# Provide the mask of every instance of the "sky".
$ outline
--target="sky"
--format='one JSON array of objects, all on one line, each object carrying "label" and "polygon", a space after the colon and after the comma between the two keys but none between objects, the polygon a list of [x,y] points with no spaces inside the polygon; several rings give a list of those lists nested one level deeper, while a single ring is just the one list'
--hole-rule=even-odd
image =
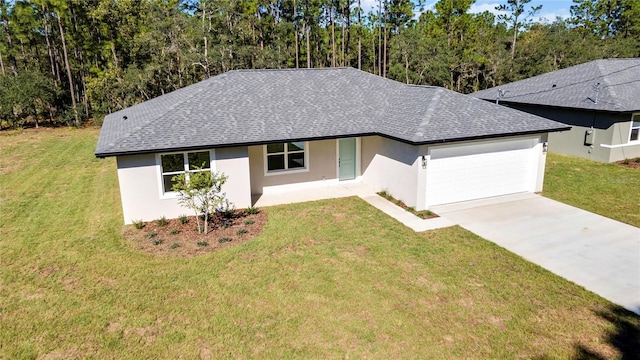
[{"label": "sky", "polygon": [[[532,6],[542,5],[541,11],[535,16],[534,21],[547,22],[553,22],[558,17],[567,19],[570,15],[570,8],[573,4],[573,0],[532,0],[527,6],[527,11]],[[471,6],[470,13],[480,13],[484,11],[489,11],[495,14],[500,13],[494,9],[501,4],[506,4],[507,0],[478,0]],[[363,9],[367,12],[370,10],[378,8],[377,7],[378,0],[361,0]],[[427,0],[426,2],[425,9],[431,9],[436,2],[435,0]]]}]

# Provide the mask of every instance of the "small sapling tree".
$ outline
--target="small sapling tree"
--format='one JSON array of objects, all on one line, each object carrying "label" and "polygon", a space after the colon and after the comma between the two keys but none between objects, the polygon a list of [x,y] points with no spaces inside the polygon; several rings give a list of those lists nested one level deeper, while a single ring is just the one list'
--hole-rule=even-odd
[{"label": "small sapling tree", "polygon": [[[228,177],[222,173],[213,173],[209,171],[194,171],[187,174],[176,175],[171,179],[174,183],[172,190],[179,192],[179,203],[182,205],[195,211],[198,230],[199,234],[203,231],[207,235],[209,215],[213,212],[226,201],[226,194],[222,193],[221,189]],[[204,227],[200,226],[199,216],[204,214]]]}]

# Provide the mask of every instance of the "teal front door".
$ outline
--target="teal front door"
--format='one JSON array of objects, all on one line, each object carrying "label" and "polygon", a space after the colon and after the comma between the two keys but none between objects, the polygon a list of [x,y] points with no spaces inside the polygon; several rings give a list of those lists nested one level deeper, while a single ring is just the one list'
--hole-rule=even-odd
[{"label": "teal front door", "polygon": [[339,165],[339,180],[348,180],[355,179],[356,175],[356,138],[347,138],[345,139],[339,139],[339,157],[338,161]]}]

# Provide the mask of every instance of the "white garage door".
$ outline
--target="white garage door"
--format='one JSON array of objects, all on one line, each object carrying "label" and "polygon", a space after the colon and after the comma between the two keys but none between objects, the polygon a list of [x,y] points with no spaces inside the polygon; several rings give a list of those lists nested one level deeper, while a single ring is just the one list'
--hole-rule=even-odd
[{"label": "white garage door", "polygon": [[535,147],[539,141],[538,137],[525,139],[481,142],[463,145],[434,147],[430,148],[430,159],[427,166],[426,197],[426,205],[430,206],[535,190],[539,149]]}]

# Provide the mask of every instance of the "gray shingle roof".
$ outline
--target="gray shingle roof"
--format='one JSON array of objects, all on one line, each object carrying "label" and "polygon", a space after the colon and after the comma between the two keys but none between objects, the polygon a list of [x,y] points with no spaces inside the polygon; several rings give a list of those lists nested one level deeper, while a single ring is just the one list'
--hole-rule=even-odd
[{"label": "gray shingle roof", "polygon": [[[593,61],[526,79],[476,92],[470,95],[487,100],[495,100],[499,89],[508,92],[499,100],[504,102],[541,105],[570,108],[597,110],[616,112],[631,112],[640,110],[640,58],[628,59],[606,59]],[[595,83],[600,83],[600,91],[596,102],[596,91],[594,87]]]},{"label": "gray shingle roof", "polygon": [[407,85],[351,68],[331,68],[327,69],[273,70],[234,70],[106,116],[95,153],[99,157],[136,153],[144,153],[274,142],[378,134],[414,144],[420,144],[525,133],[543,132],[566,129],[566,125],[437,87]]}]

